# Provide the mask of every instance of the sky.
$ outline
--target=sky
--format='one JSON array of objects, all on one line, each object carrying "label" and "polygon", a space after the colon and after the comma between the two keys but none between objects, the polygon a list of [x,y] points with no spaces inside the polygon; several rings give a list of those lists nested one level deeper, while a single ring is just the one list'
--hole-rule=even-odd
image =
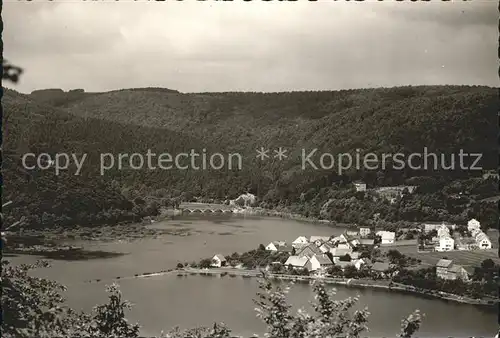
[{"label": "sky", "polygon": [[20,82],[11,88],[26,93],[36,89],[53,88],[69,89],[82,88],[91,92],[140,87],[165,87],[185,92],[330,90],[407,85],[436,85],[453,84],[498,86],[498,10],[496,1],[486,0],[418,3],[387,1],[346,2],[329,0],[285,2],[241,1],[224,2],[209,0],[202,2],[193,0],[156,2],[138,1],[107,1],[87,2],[72,0],[19,2],[12,0],[4,0],[2,17],[4,21],[4,57],[12,63],[25,69]]}]

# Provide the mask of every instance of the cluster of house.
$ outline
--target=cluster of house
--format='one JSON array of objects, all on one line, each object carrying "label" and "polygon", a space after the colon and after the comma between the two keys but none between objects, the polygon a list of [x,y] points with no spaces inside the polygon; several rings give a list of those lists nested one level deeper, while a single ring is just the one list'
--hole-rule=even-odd
[{"label": "cluster of house", "polygon": [[311,272],[323,272],[334,265],[338,266],[343,270],[348,266],[352,266],[358,270],[365,266],[376,272],[383,274],[389,269],[388,263],[372,262],[367,258],[361,257],[360,250],[355,250],[364,247],[373,247],[375,243],[374,239],[367,238],[371,231],[369,228],[360,228],[359,231],[347,231],[339,236],[312,236],[308,238],[304,236],[300,236],[289,245],[284,242],[277,241],[269,243],[266,247],[266,250],[278,252],[284,252],[290,254],[283,266],[295,269],[306,269]]},{"label": "cluster of house", "polygon": [[479,249],[491,249],[492,245],[491,241],[487,235],[480,229],[480,222],[475,219],[473,219],[468,222],[467,228],[470,234],[472,239],[474,239]]},{"label": "cluster of house", "polygon": [[462,237],[457,234],[453,238],[450,233],[450,230],[455,230],[457,226],[456,225],[443,222],[441,223],[428,223],[424,224],[424,231],[429,232],[433,230],[437,230],[437,235],[430,241],[434,244],[434,249],[437,251],[466,250],[485,249],[491,249],[492,245],[491,241],[487,235],[480,229],[480,222],[475,219],[472,219],[468,222],[467,229],[470,234],[470,237]]}]

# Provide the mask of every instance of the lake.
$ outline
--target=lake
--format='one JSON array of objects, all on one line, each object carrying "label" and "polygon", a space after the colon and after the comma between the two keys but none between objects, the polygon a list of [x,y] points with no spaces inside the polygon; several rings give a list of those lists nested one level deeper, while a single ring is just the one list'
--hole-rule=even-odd
[{"label": "lake", "polygon": [[[173,268],[179,262],[198,261],[218,253],[225,254],[247,251],[274,240],[285,240],[290,242],[300,235],[313,235],[326,236],[339,234],[344,230],[325,225],[275,218],[235,215],[191,215],[150,225],[157,228],[182,230],[187,236],[164,235],[154,238],[109,243],[87,241],[72,243],[82,245],[87,249],[120,252],[126,255],[112,258],[83,261],[51,261],[52,267],[38,271],[37,275],[60,281],[68,287],[66,294],[69,305],[77,309],[90,310],[94,305],[105,301],[105,285],[111,284],[116,277],[127,277],[147,272],[153,272]],[[192,276],[178,277],[174,275],[118,280],[124,297],[135,305],[127,317],[132,321],[141,323],[141,335],[153,335],[177,325],[184,328],[224,321],[237,334],[248,335],[264,332],[264,324],[256,317],[252,300],[258,290],[257,280],[239,277]],[[340,299],[360,295],[359,307],[367,307],[371,314],[369,320],[370,331],[366,335],[371,337],[394,336],[398,333],[401,319],[417,308],[426,315],[418,337],[436,338],[441,337],[466,337],[477,336],[492,337],[498,328],[497,314],[481,310],[473,306],[423,298],[381,290],[348,288],[337,286],[337,294]],[[313,296],[311,287],[306,284],[295,284],[290,293],[290,301],[294,306],[307,308]],[[15,262],[28,262],[37,259],[31,255],[11,258]],[[89,283],[84,281],[102,279],[100,283]]]}]

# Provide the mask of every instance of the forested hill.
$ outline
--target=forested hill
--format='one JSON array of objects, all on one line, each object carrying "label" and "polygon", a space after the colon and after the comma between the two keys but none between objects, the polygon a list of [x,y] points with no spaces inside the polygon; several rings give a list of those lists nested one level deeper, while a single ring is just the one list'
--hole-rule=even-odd
[{"label": "forested hill", "polygon": [[205,93],[187,94],[146,90],[125,90],[84,97],[80,100],[69,102],[66,106],[69,112],[77,116],[94,117],[123,123],[164,128],[198,135],[205,142],[223,141],[226,145],[236,150],[253,149],[265,142],[274,146],[297,147],[322,147],[332,152],[349,151],[360,148],[370,151],[390,151],[421,152],[424,146],[445,151],[461,148],[484,152],[491,149],[496,136],[496,114],[498,103],[497,89],[477,86],[421,86],[389,88],[312,92],[257,93]]},{"label": "forested hill", "polygon": [[[26,96],[9,90],[4,96],[7,124],[5,131],[6,149],[11,152],[6,161],[6,192],[12,196],[20,195],[22,213],[28,213],[36,209],[28,203],[36,203],[39,214],[47,211],[46,198],[61,195],[55,194],[34,197],[19,172],[19,156],[25,152],[65,152],[89,153],[90,158],[81,177],[70,175],[55,177],[49,170],[38,173],[44,180],[44,190],[53,190],[52,183],[60,186],[59,191],[65,191],[63,207],[56,209],[59,214],[71,213],[70,203],[82,194],[95,201],[79,203],[82,210],[90,207],[109,214],[108,209],[133,208],[120,199],[131,201],[137,197],[154,196],[164,198],[196,196],[225,199],[247,190],[256,193],[266,206],[299,205],[300,212],[318,216],[323,203],[333,198],[339,201],[327,213],[347,215],[345,220],[356,221],[354,211],[362,218],[369,217],[377,207],[388,220],[444,219],[452,215],[463,218],[480,207],[474,201],[495,195],[494,185],[481,183],[481,172],[427,171],[351,170],[339,175],[333,170],[300,170],[300,149],[318,148],[333,154],[345,152],[405,153],[422,152],[425,146],[430,152],[457,153],[460,148],[469,153],[484,153],[481,166],[493,169],[497,168],[496,131],[498,104],[497,89],[477,86],[421,86],[316,92],[254,93],[180,93],[174,90],[161,88],[127,89],[103,93],[87,93],[82,90],[69,91],[53,90],[38,91]],[[172,153],[203,148],[210,152],[240,152],[245,158],[243,170],[202,171],[142,170],[111,170],[101,177],[96,170],[99,153],[146,153],[148,148],[157,153],[166,152]],[[370,187],[418,182],[433,197],[397,206],[371,205],[364,203],[364,207],[353,205],[349,182],[362,178]],[[447,206],[435,192],[442,190],[454,192],[458,189],[472,191],[463,208]],[[288,161],[257,162],[255,149],[284,147],[290,151]],[[39,177],[30,172],[32,185],[42,184]],[[448,188],[457,178],[463,181],[463,186]],[[97,191],[109,191],[109,195],[88,194]],[[334,195],[343,189],[347,189],[344,196]],[[429,181],[421,176],[438,176]]]}]

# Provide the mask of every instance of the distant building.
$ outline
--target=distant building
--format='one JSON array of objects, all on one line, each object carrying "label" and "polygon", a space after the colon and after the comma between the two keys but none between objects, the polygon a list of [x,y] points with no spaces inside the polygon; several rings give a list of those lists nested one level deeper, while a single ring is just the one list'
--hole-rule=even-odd
[{"label": "distant building", "polygon": [[484,232],[480,231],[476,233],[476,234],[474,237],[476,241],[476,243],[480,250],[481,249],[490,249],[492,248],[492,244],[490,240],[486,234]]},{"label": "distant building", "polygon": [[452,261],[447,259],[440,259],[436,264],[436,273],[437,277],[444,279],[449,279],[448,276],[448,270],[452,265]]},{"label": "distant building", "polygon": [[463,266],[455,264],[450,260],[442,259],[437,262],[436,267],[436,274],[439,278],[448,280],[452,280],[461,279],[465,281],[469,280],[470,276],[470,272],[467,271]]},{"label": "distant building", "polygon": [[452,280],[460,279],[464,281],[468,281],[470,277],[469,273],[468,272],[463,266],[455,264],[453,264],[449,269],[448,274],[448,278]]},{"label": "distant building", "polygon": [[309,259],[309,260],[306,265],[309,271],[324,270],[333,265],[333,263],[327,255],[315,255]]},{"label": "distant building", "polygon": [[293,247],[291,245],[287,245],[286,242],[282,241],[274,241],[270,243],[264,248],[268,251],[279,252],[285,252],[290,253],[293,251]]},{"label": "distant building", "polygon": [[375,191],[378,193],[384,193],[397,194],[401,195],[405,189],[411,194],[412,193],[416,190],[417,186],[411,186],[402,185],[398,186],[389,186],[376,188]]},{"label": "distant building", "polygon": [[306,264],[308,263],[309,259],[308,257],[290,256],[287,260],[284,265],[287,267],[291,267],[290,266],[295,269],[302,269],[306,268]]},{"label": "distant building", "polygon": [[479,221],[475,219],[472,219],[468,221],[467,228],[469,232],[471,232],[475,229],[480,229],[480,223]]},{"label": "distant building", "polygon": [[308,239],[304,236],[300,236],[292,242],[292,246],[297,247],[299,247],[309,243]]},{"label": "distant building", "polygon": [[355,182],[353,182],[353,184],[357,192],[362,192],[366,191],[366,183],[359,181]]},{"label": "distant building", "polygon": [[333,257],[333,261],[336,265],[340,260],[340,258],[345,256],[348,255],[350,256],[353,252],[352,249],[346,248],[335,248],[330,251],[330,253]]},{"label": "distant building", "polygon": [[371,229],[366,227],[360,227],[359,231],[359,235],[362,237],[366,237],[371,233]]},{"label": "distant building", "polygon": [[484,172],[482,176],[485,180],[490,178],[494,178],[499,179],[499,175],[498,171],[492,170]]},{"label": "distant building", "polygon": [[364,266],[370,267],[372,264],[371,260],[370,260],[367,258],[361,258],[353,261],[354,265],[355,266],[357,270],[359,270]]},{"label": "distant building", "polygon": [[284,242],[281,242],[275,241],[270,243],[264,248],[268,251],[278,251],[278,247],[281,245],[284,245]]},{"label": "distant building", "polygon": [[450,235],[450,231],[448,227],[446,225],[442,224],[436,229],[437,231],[437,236],[438,238],[445,237],[449,237]]},{"label": "distant building", "polygon": [[454,249],[454,243],[455,243],[454,239],[448,236],[444,236],[439,238],[439,244],[436,248],[436,251],[450,251]]},{"label": "distant building", "polygon": [[381,237],[381,244],[393,244],[395,241],[395,232],[385,231],[378,231],[376,234],[376,235]]},{"label": "distant building", "polygon": [[347,230],[346,233],[347,236],[356,237],[360,234],[359,233],[358,231]]},{"label": "distant building", "polygon": [[212,259],[211,264],[212,267],[220,267],[225,266],[227,262],[224,256],[220,254],[216,254]]}]

